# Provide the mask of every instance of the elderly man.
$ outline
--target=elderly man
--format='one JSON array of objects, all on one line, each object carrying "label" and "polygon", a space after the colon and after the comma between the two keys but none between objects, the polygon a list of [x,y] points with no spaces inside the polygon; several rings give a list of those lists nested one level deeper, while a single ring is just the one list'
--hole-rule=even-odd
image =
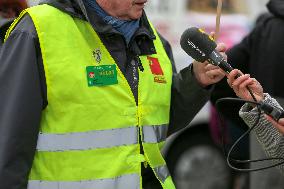
[{"label": "elderly man", "polygon": [[[143,10],[146,0],[50,0],[27,10],[10,29],[0,59],[0,105],[1,109],[0,120],[0,146],[0,189],[80,189],[123,189],[158,188],[171,189],[175,188],[160,150],[167,136],[186,126],[208,99],[211,85],[224,78],[224,72],[213,66],[195,62],[177,74],[172,75],[174,63],[170,46],[164,38],[159,35],[147,18]],[[217,50],[225,50],[220,45]]]}]

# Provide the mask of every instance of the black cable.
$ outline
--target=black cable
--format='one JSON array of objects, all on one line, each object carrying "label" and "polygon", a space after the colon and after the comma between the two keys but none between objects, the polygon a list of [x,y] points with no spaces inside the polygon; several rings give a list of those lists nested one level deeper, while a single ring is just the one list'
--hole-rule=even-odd
[{"label": "black cable", "polygon": [[[279,157],[273,158],[268,158],[253,160],[240,160],[234,159],[230,157],[231,153],[234,149],[237,144],[247,135],[254,129],[259,122],[260,121],[261,111],[260,107],[259,107],[261,104],[257,102],[257,101],[254,95],[250,89],[248,88],[247,88],[249,92],[254,100],[255,101],[250,101],[237,98],[222,98],[217,100],[216,102],[216,106],[219,117],[221,119],[219,114],[220,110],[219,104],[225,101],[234,101],[250,103],[256,105],[258,110],[258,115],[256,120],[252,127],[246,131],[242,136],[237,139],[229,150],[228,154],[226,154],[224,139],[224,130],[222,133],[222,139],[223,149],[227,162],[228,166],[232,169],[236,171],[245,172],[259,171],[262,170],[278,166],[282,164],[284,164],[284,158]],[[238,163],[243,163],[241,164],[248,163],[256,162],[268,161],[275,160],[283,160],[280,162],[276,163],[272,165],[259,168],[251,169],[242,169],[235,167],[231,164],[231,161]]]}]

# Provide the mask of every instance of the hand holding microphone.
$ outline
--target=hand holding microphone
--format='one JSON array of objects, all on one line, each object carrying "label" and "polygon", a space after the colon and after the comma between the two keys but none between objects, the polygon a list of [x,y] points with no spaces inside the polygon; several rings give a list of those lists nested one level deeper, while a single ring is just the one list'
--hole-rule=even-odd
[{"label": "hand holding microphone", "polygon": [[[210,54],[214,49],[222,58],[226,59],[226,58],[223,52],[227,49],[226,48],[224,44],[219,44],[218,47],[215,42],[210,39],[210,38],[207,34],[203,33],[196,28],[190,28],[184,32],[181,38],[180,43],[182,48],[187,54],[191,56],[196,60],[193,64],[193,72],[196,78],[203,87],[219,82],[220,80],[224,78],[225,74],[217,65],[212,64],[209,60],[208,54]],[[198,62],[203,62],[203,64],[202,64]],[[213,44],[210,42],[211,40],[213,43]],[[199,47],[200,43],[202,45]],[[218,52],[220,51],[221,53]],[[222,53],[223,55],[220,54]]]},{"label": "hand holding microphone", "polygon": [[[228,78],[228,82],[235,92],[239,97],[248,100],[252,100],[259,102],[260,107],[266,114],[271,116],[274,120],[278,121],[279,119],[284,117],[284,113],[283,111],[263,102],[262,101],[264,97],[262,87],[257,80],[249,77],[249,75],[243,75],[240,71],[234,70],[227,62],[225,57],[221,53],[216,50],[217,45],[212,38],[200,29],[193,27],[188,29],[182,34],[180,42],[182,49],[189,55],[194,59],[199,62],[206,62],[203,65],[196,62],[194,64],[194,73],[197,79],[201,84],[206,85],[215,83],[221,80],[224,76],[221,72],[216,66],[217,66],[227,73]],[[215,73],[218,77],[217,79],[211,78],[209,76]],[[214,65],[213,67],[207,63]]]},{"label": "hand holding microphone", "polygon": [[220,44],[216,50],[217,45],[212,37],[208,35],[203,31],[202,30],[195,27],[193,27],[188,29],[182,34],[180,42],[182,49],[189,55],[194,59],[199,62],[206,62],[206,61],[213,65],[218,66],[223,70],[228,73],[234,69],[227,63],[226,57],[217,51],[219,50],[224,51],[225,49],[224,45]]},{"label": "hand holding microphone", "polygon": [[260,84],[255,78],[251,78],[249,74],[243,74],[240,70],[234,69],[234,70],[230,72],[227,76],[227,81],[229,85],[234,91],[237,96],[245,100],[252,101],[254,100],[248,90],[248,86],[250,88],[255,97],[258,103],[264,99],[264,95],[262,86]]},{"label": "hand holding microphone", "polygon": [[[227,75],[228,79],[228,83],[232,88],[238,97],[239,97],[245,100],[252,101],[254,101],[253,100],[248,90],[248,88],[251,90],[256,100],[259,105],[259,108],[266,114],[270,116],[270,121],[271,119],[276,120],[273,122],[277,122],[280,118],[284,118],[284,111],[281,109],[264,102],[264,96],[263,89],[260,83],[254,78],[250,78],[249,74],[242,74],[241,71],[235,69],[235,70],[232,71]],[[237,77],[235,76],[240,75],[242,76]]]}]

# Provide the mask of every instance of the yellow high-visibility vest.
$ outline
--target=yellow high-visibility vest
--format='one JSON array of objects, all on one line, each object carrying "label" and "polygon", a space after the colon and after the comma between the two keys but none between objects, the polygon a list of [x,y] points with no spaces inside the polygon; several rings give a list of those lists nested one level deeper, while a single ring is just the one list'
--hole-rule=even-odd
[{"label": "yellow high-visibility vest", "polygon": [[[172,65],[164,49],[157,32],[153,29],[156,36],[154,43],[157,53],[152,55],[139,57],[145,70],[139,73],[138,100],[137,104],[127,81],[114,60],[90,24],[86,21],[71,16],[49,5],[40,5],[25,10],[9,29],[7,37],[24,14],[29,14],[35,26],[39,39],[46,79],[48,104],[42,115],[36,153],[29,178],[28,189],[138,189],[142,189],[141,168],[142,161],[150,165],[164,189],[171,189],[175,188],[168,170],[160,151],[166,138],[169,121],[172,74]],[[139,137],[142,142],[144,154],[140,154]]]}]

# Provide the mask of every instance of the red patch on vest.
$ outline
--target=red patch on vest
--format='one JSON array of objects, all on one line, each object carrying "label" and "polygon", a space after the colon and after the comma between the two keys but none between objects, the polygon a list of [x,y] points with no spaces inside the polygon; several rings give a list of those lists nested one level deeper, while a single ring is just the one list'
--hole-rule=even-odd
[{"label": "red patch on vest", "polygon": [[163,71],[159,62],[158,58],[150,57],[148,56],[147,58],[149,61],[150,68],[152,73],[154,76],[154,82],[159,83],[166,83],[166,82]]}]

